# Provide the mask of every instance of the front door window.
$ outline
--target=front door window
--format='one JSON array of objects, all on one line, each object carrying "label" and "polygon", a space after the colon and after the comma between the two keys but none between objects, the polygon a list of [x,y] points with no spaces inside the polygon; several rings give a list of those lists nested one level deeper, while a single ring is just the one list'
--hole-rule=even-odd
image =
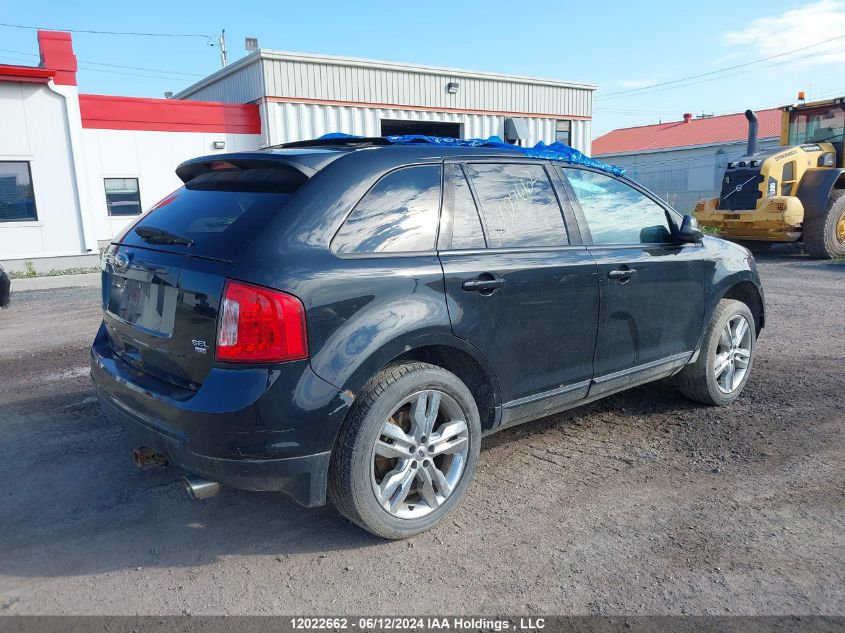
[{"label": "front door window", "polygon": [[584,214],[594,245],[618,245],[664,243],[672,242],[672,235],[665,209],[654,201],[629,185],[606,175],[591,171],[578,169],[566,169],[565,174],[573,189]]}]

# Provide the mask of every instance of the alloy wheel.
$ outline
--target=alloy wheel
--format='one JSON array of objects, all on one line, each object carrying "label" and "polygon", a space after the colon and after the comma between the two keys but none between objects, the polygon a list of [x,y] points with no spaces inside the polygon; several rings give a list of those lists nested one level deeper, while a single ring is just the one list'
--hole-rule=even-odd
[{"label": "alloy wheel", "polygon": [[469,449],[469,432],[463,411],[451,396],[438,390],[424,390],[413,394],[397,407],[382,426],[372,451],[372,488],[378,502],[384,510],[396,517],[410,519],[426,516],[441,507],[458,485],[465,468]]},{"label": "alloy wheel", "polygon": [[753,336],[751,327],[746,317],[742,315],[736,315],[725,324],[719,339],[716,351],[714,367],[714,376],[719,389],[726,394],[732,393],[742,384],[750,366],[753,342]]}]

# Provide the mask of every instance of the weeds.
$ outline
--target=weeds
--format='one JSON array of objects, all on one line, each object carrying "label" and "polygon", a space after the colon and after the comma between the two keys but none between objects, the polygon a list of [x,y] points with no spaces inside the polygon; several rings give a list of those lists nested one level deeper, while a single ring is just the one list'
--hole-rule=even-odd
[{"label": "weeds", "polygon": [[37,272],[31,261],[26,261],[24,265],[24,271],[10,271],[7,273],[10,279],[23,279],[41,277],[69,275],[92,273],[100,271],[99,267],[77,267],[61,269],[52,269],[47,272]]}]

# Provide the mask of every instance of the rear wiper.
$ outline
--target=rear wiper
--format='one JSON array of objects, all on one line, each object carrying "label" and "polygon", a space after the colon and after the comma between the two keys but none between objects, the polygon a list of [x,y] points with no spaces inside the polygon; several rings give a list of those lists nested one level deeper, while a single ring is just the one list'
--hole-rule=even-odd
[{"label": "rear wiper", "polygon": [[176,245],[191,246],[195,243],[190,239],[160,228],[150,227],[137,227],[133,231],[146,242],[150,244],[165,245]]}]

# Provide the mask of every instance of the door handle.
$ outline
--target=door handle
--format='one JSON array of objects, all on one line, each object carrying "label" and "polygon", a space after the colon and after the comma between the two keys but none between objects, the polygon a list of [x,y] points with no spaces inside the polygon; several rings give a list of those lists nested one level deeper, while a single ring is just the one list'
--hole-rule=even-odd
[{"label": "door handle", "polygon": [[608,278],[615,280],[627,281],[637,273],[636,269],[628,268],[629,267],[624,267],[619,269],[608,271]]},{"label": "door handle", "polygon": [[493,291],[502,287],[506,284],[506,279],[494,277],[491,275],[487,273],[480,275],[478,279],[462,282],[462,289],[466,291],[476,291],[482,294],[492,294]]}]

